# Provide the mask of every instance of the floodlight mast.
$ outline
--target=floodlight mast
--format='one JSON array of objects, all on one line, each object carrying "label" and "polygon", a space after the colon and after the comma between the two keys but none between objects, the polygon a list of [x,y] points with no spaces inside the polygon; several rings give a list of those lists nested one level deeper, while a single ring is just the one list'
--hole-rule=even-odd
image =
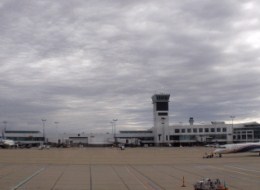
[{"label": "floodlight mast", "polygon": [[7,126],[8,121],[7,123],[7,121],[3,121],[4,127],[4,129],[2,131],[2,136],[3,140],[5,137],[5,133]]},{"label": "floodlight mast", "polygon": [[110,134],[114,134],[114,122],[112,120],[110,123],[112,127],[112,133]]},{"label": "floodlight mast", "polygon": [[[230,117],[232,120],[232,127],[231,131],[232,129],[231,134],[235,134],[234,133],[233,128],[233,120],[234,120],[236,116],[232,115]],[[233,135],[232,136],[232,142],[233,140]]]},{"label": "floodlight mast", "polygon": [[45,123],[47,120],[46,119],[42,119],[43,127],[43,144],[45,144]]},{"label": "floodlight mast", "polygon": [[230,116],[230,117],[232,120],[232,131],[233,129],[233,120],[234,120],[236,116],[232,116],[234,115]]},{"label": "floodlight mast", "polygon": [[113,119],[113,121],[112,121],[114,125],[114,139],[115,143],[117,143],[116,134],[116,122],[119,120],[117,119]]},{"label": "floodlight mast", "polygon": [[56,126],[56,132],[57,138],[57,142],[59,142],[59,136],[58,127],[59,123],[60,122],[56,121],[54,123]]},{"label": "floodlight mast", "polygon": [[7,121],[3,121],[4,126],[4,130],[6,130],[7,126],[8,121],[7,123]]}]

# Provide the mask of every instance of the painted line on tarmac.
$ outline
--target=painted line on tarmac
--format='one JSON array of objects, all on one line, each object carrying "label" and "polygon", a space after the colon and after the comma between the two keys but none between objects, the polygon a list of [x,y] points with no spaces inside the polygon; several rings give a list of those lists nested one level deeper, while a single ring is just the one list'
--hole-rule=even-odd
[{"label": "painted line on tarmac", "polygon": [[233,170],[224,168],[214,167],[216,166],[211,166],[212,168],[216,168],[217,169],[226,171],[236,173],[243,175],[249,176],[252,177],[260,177],[260,176],[254,175],[249,174],[244,172]]},{"label": "painted line on tarmac", "polygon": [[92,169],[91,165],[89,165],[90,179],[89,178],[90,184],[90,190],[92,190],[93,185],[92,180],[93,182],[92,173]]},{"label": "painted line on tarmac", "polygon": [[[138,180],[138,178],[141,179],[137,181],[141,182],[144,186],[145,187],[152,190],[158,190],[165,189],[161,187],[157,184],[151,179],[147,176],[145,175],[141,172],[131,165],[129,166],[132,170],[132,174],[134,174]],[[141,180],[143,181],[140,181]]]},{"label": "painted line on tarmac", "polygon": [[34,173],[33,174],[22,181],[17,185],[10,190],[15,190],[19,188],[20,187],[25,184],[34,177],[46,169],[44,167],[40,169]]},{"label": "painted line on tarmac", "polygon": [[132,172],[130,170],[127,166],[126,168],[128,173],[132,175],[134,177],[135,177],[138,182],[146,189],[148,189],[148,188],[145,183],[144,183]]},{"label": "painted line on tarmac", "polygon": [[115,166],[111,166],[116,175],[117,175],[127,189],[130,190],[130,189],[124,179],[120,176],[118,172],[114,167]]},{"label": "painted line on tarmac", "polygon": [[209,166],[216,169],[221,170],[227,171],[240,174],[245,175],[249,175],[246,173],[237,171],[224,168],[222,168],[214,166]]},{"label": "painted line on tarmac", "polygon": [[227,167],[233,168],[246,171],[255,172],[260,173],[260,171],[258,170],[254,170],[242,168],[238,167],[225,165]]},{"label": "painted line on tarmac", "polygon": [[55,181],[55,182],[52,187],[51,190],[53,190],[57,184],[58,182],[62,177],[64,175],[65,169],[64,169]]}]

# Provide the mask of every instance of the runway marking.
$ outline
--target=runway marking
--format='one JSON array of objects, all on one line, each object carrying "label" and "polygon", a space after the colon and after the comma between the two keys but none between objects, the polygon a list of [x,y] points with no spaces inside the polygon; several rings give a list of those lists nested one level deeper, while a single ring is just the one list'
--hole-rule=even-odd
[{"label": "runway marking", "polygon": [[65,170],[64,168],[63,170],[59,176],[56,180],[51,189],[52,190],[54,189],[58,182],[64,174]]},{"label": "runway marking", "polygon": [[[146,176],[142,173],[132,166],[129,167],[131,167],[133,171],[139,175],[139,179],[142,178],[143,180],[143,182],[142,182],[139,180],[137,180],[147,187],[146,190],[147,188],[153,190],[158,190],[165,189],[161,187],[154,182],[148,177]],[[137,175],[132,172],[135,176],[138,179]]]},{"label": "runway marking", "polygon": [[124,180],[119,174],[113,166],[111,166],[114,171],[116,174],[120,179],[127,189],[130,190],[130,189]]},{"label": "runway marking", "polygon": [[130,174],[137,179],[138,182],[142,185],[143,185],[144,188],[147,189],[149,188],[146,186],[147,185],[143,183],[134,173],[130,171],[128,167],[126,167],[128,173]]},{"label": "runway marking", "polygon": [[42,172],[42,171],[46,169],[44,167],[40,169],[34,173],[33,174],[22,181],[17,185],[10,190],[15,190],[19,188],[20,187],[25,184],[35,176]]},{"label": "runway marking", "polygon": [[260,177],[260,176],[248,174],[248,173],[238,171],[234,170],[227,169],[223,168],[215,167],[216,166],[211,166],[212,168],[216,168],[217,169],[231,172],[236,173],[243,175],[254,177]]},{"label": "runway marking", "polygon": [[92,172],[91,163],[89,166],[90,177],[89,181],[90,179],[90,190],[92,190],[92,185],[93,187],[92,180],[93,182],[92,176]]},{"label": "runway marking", "polygon": [[227,167],[234,168],[246,171],[255,172],[260,173],[260,171],[258,170],[252,170],[238,167],[225,165]]}]

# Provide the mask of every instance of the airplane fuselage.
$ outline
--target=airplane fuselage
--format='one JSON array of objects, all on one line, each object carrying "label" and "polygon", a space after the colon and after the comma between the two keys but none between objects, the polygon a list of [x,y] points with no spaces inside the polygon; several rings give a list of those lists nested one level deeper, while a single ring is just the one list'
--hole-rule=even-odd
[{"label": "airplane fuselage", "polygon": [[260,142],[256,142],[258,143],[243,143],[233,144],[229,144],[223,145],[216,149],[215,149],[213,153],[216,154],[220,154],[218,155],[224,154],[235,153],[252,152],[256,152],[260,153]]},{"label": "airplane fuselage", "polygon": [[13,140],[5,139],[1,139],[0,142],[0,147],[7,148],[7,147],[11,147],[15,146],[15,142]]}]

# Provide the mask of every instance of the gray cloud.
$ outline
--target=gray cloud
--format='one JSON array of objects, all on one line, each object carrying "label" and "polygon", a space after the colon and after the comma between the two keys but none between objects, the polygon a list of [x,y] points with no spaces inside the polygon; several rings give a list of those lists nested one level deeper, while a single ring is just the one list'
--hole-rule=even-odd
[{"label": "gray cloud", "polygon": [[123,129],[131,128],[138,129],[152,127],[152,106],[150,97],[156,92],[164,92],[171,93],[170,109],[171,113],[171,123],[186,122],[191,115],[198,122],[208,122],[212,120],[230,120],[229,115],[236,115],[236,121],[259,121],[259,106],[260,78],[259,54],[260,42],[259,5],[258,1],[213,1],[207,0],[195,1],[106,1],[102,2],[77,0],[73,1],[10,1],[0,2],[0,91],[0,121],[7,120],[10,128],[28,128],[41,129],[41,119],[46,118],[50,130],[54,125],[54,121],[60,121],[59,126],[65,131],[76,130],[90,132],[95,131],[111,132],[111,126],[110,121],[114,118],[118,118],[118,128]]}]

